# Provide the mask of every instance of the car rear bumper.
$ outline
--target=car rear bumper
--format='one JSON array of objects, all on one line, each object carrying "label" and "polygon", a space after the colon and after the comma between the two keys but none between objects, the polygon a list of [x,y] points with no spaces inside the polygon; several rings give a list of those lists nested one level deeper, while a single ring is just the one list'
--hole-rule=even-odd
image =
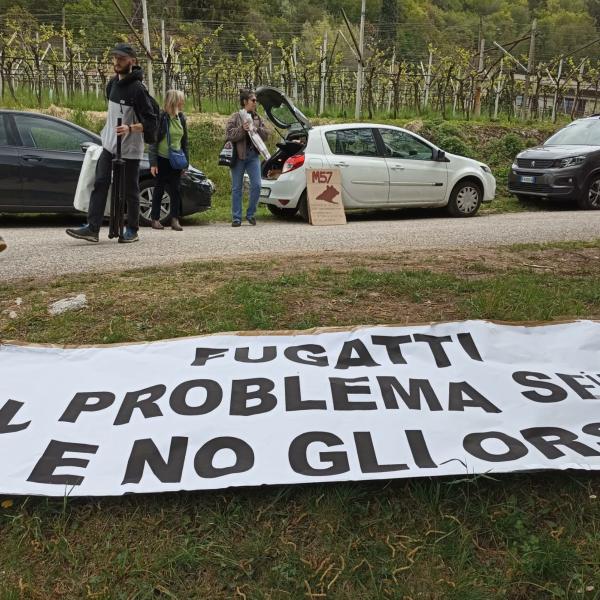
[{"label": "car rear bumper", "polygon": [[293,208],[297,207],[299,199],[306,187],[306,176],[304,167],[296,170],[279,176],[277,180],[263,179],[261,181],[260,202],[264,204],[271,204],[283,208]]},{"label": "car rear bumper", "polygon": [[194,181],[182,178],[181,183],[182,205],[182,216],[205,211],[211,208],[212,198],[214,190],[214,186],[210,180],[206,179],[199,181]]},{"label": "car rear bumper", "polygon": [[510,193],[521,195],[529,195],[533,197],[543,197],[561,199],[575,199],[581,192],[584,185],[584,177],[580,168],[567,169],[550,169],[544,170],[524,169],[513,166],[508,176],[508,189]]}]

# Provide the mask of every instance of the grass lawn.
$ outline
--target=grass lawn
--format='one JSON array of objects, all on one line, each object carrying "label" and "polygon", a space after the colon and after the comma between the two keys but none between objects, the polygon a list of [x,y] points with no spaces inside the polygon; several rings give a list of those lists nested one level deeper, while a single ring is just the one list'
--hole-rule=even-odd
[{"label": "grass lawn", "polygon": [[[153,599],[406,598],[493,599],[600,598],[600,482],[595,474],[582,472],[548,473],[292,486],[93,499],[0,498],[0,599],[42,598]],[[56,281],[23,281],[1,286],[0,293],[0,339],[63,344],[126,342],[239,330],[284,329],[382,323],[409,323],[473,318],[524,321],[600,318],[600,241],[589,243],[520,246],[500,249],[413,252],[394,255],[305,257],[291,264],[285,260],[194,263],[170,268],[65,277]],[[47,315],[48,303],[82,291],[88,296],[89,308],[55,317]]]}]

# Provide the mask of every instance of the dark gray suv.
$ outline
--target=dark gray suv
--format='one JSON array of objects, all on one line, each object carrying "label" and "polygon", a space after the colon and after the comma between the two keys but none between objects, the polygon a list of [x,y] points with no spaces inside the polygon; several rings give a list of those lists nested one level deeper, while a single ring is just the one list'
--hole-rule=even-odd
[{"label": "dark gray suv", "polygon": [[581,209],[600,209],[600,117],[596,115],[591,117],[576,120],[553,135],[543,145],[528,149],[518,154],[509,174],[508,189],[522,201],[533,198],[575,200]]}]

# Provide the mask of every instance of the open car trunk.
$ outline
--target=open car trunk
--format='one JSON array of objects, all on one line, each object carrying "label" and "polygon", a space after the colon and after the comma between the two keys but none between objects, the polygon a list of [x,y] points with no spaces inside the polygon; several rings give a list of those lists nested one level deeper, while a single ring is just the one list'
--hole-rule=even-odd
[{"label": "open car trunk", "polygon": [[278,150],[267,160],[263,162],[262,169],[262,175],[264,179],[276,180],[281,175],[284,163],[289,157],[303,152],[305,145],[305,134],[295,134],[299,137],[293,139],[293,133],[284,141],[276,143]]},{"label": "open car trunk", "polygon": [[277,179],[281,173],[285,162],[289,157],[303,152],[311,125],[307,118],[284,93],[277,89],[269,86],[261,86],[256,91],[257,100],[263,107],[268,118],[278,131],[282,129],[287,131],[284,141],[277,143],[278,150],[271,158],[263,163],[262,176],[267,179]]}]

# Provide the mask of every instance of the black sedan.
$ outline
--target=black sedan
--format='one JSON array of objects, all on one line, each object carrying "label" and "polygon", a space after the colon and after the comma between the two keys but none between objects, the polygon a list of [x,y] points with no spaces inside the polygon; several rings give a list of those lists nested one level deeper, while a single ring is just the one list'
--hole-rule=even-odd
[{"label": "black sedan", "polygon": [[[86,149],[91,144],[102,144],[99,136],[83,128],[62,119],[36,113],[0,110],[0,213],[79,213],[72,205]],[[184,216],[209,209],[214,188],[213,183],[201,171],[190,166],[180,181],[183,201],[182,212]],[[148,159],[145,155],[140,164],[140,224],[149,225],[152,195],[155,181],[151,174]],[[169,195],[166,191],[162,199],[161,214],[162,221],[167,217],[170,205]]]}]

